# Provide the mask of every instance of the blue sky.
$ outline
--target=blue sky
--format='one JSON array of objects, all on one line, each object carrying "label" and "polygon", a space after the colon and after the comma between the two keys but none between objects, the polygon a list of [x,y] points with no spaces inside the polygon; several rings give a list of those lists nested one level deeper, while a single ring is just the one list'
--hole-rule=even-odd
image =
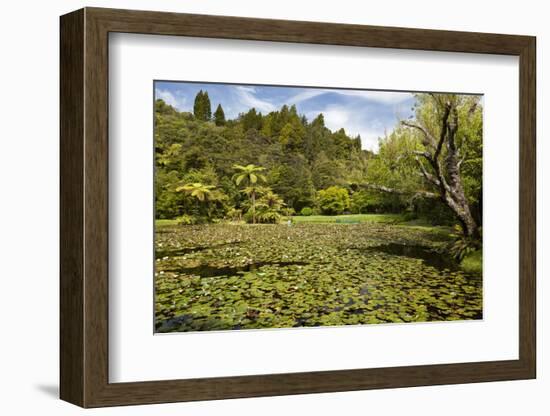
[{"label": "blue sky", "polygon": [[239,113],[246,112],[253,107],[264,114],[278,110],[283,105],[296,105],[299,114],[304,115],[311,121],[320,113],[324,113],[325,125],[333,131],[343,127],[349,135],[361,135],[363,148],[376,151],[378,147],[378,137],[383,136],[385,131],[390,132],[396,125],[399,119],[407,118],[412,114],[411,109],[415,101],[412,93],[380,91],[267,86],[155,81],[155,98],[160,98],[181,111],[192,111],[194,99],[199,90],[208,91],[213,112],[220,102],[227,118],[232,119],[237,117]]}]

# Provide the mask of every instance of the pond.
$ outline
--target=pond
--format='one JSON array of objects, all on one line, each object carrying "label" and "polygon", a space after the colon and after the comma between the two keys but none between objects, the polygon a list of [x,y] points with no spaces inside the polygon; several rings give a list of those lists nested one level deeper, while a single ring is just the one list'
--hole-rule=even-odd
[{"label": "pond", "polygon": [[410,245],[404,244],[391,243],[372,247],[365,249],[365,252],[372,253],[384,253],[392,255],[419,259],[423,260],[426,265],[436,268],[439,270],[460,270],[459,265],[448,253],[439,251],[433,248],[421,245]]},{"label": "pond", "polygon": [[282,225],[232,225],[226,224],[171,227],[156,235],[155,312],[156,331],[161,332],[295,327],[302,326],[346,325],[482,319],[482,276],[464,272],[443,250],[446,242],[430,231],[386,224],[362,223],[358,224],[303,224],[293,227]]},{"label": "pond", "polygon": [[219,277],[236,276],[242,273],[259,271],[261,267],[269,265],[277,267],[283,267],[293,265],[306,265],[306,262],[290,261],[285,262],[281,261],[282,262],[262,262],[250,263],[245,265],[232,267],[228,266],[222,267],[211,266],[207,264],[202,264],[195,267],[168,269],[164,270],[167,272],[173,272],[188,275],[196,275],[203,278],[212,277]]}]

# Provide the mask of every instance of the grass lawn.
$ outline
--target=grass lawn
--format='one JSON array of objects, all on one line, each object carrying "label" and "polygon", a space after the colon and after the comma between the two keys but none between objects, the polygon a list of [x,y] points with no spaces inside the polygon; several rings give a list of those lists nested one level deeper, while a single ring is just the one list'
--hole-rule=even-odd
[{"label": "grass lawn", "polygon": [[155,221],[155,225],[156,227],[171,226],[179,224],[177,223],[179,222],[175,219],[156,219]]},{"label": "grass lawn", "polygon": [[341,215],[331,216],[323,215],[301,216],[293,216],[292,219],[294,223],[335,223],[338,221],[354,223],[374,222],[377,223],[392,223],[401,222],[403,219],[402,215],[398,214],[354,214],[350,215]]},{"label": "grass lawn", "polygon": [[[295,216],[291,217],[292,221],[297,224],[304,223],[335,223],[338,221],[342,221],[342,223],[362,223],[366,222],[385,223],[397,223],[403,221],[402,215],[398,214],[354,214],[352,215],[342,215],[328,216],[324,215],[302,216]],[[159,227],[177,225],[178,223],[176,219],[155,219],[155,225]]]}]

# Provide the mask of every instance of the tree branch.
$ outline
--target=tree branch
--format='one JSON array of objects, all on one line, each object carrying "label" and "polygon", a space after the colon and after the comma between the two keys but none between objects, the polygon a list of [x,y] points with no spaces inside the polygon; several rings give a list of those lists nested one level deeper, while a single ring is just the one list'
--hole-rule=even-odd
[{"label": "tree branch", "polygon": [[445,176],[443,175],[439,159],[448,131],[448,120],[451,110],[452,105],[449,103],[445,103],[444,111],[441,122],[440,137],[432,157],[432,166],[438,179],[440,183],[439,187],[443,196],[447,193],[451,193],[451,189],[446,180]]},{"label": "tree branch", "polygon": [[451,110],[451,106],[448,102],[445,106],[444,113],[442,117],[440,133],[440,137],[438,142],[436,148],[433,159],[437,161],[440,154],[442,150],[443,144],[447,135],[448,120]]},{"label": "tree branch", "polygon": [[441,196],[435,193],[421,190],[414,191],[410,191],[392,188],[381,185],[365,183],[361,183],[363,184],[358,184],[358,186],[366,189],[399,195],[412,195],[414,199],[418,197],[433,198],[441,198]]},{"label": "tree branch", "polygon": [[433,175],[427,172],[427,171],[424,166],[424,164],[420,161],[418,157],[415,158],[415,159],[420,167],[422,176],[427,180],[434,185],[438,187],[441,185],[441,182]]},{"label": "tree branch", "polygon": [[437,159],[428,152],[417,151],[413,151],[413,154],[426,158],[432,167],[436,175],[435,176],[427,172],[423,164],[416,158],[415,158],[420,166],[421,170],[421,174],[430,182],[436,186],[441,190],[442,194],[446,192],[450,192],[450,188],[441,172],[441,168]]},{"label": "tree branch", "polygon": [[424,139],[423,143],[426,147],[429,146],[433,147],[435,149],[436,145],[436,141],[435,139],[427,129],[422,126],[418,124],[412,123],[408,121],[402,119],[401,123],[406,126],[415,129],[419,130],[423,134],[425,141]]},{"label": "tree branch", "polygon": [[432,161],[432,157],[430,153],[428,152],[417,151],[413,151],[412,153],[417,156],[421,156],[425,158],[431,163]]}]

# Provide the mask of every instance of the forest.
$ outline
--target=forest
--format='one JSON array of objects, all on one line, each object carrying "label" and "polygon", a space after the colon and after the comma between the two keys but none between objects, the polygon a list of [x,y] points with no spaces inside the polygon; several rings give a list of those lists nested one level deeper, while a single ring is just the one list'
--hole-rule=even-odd
[{"label": "forest", "polygon": [[[335,131],[326,127],[323,113],[310,120],[293,105],[285,105],[264,115],[253,107],[232,119],[227,118],[221,103],[214,107],[206,90],[201,90],[194,98],[193,111],[180,111],[158,98],[155,102],[156,320],[159,332],[179,331],[466,319],[478,319],[481,315],[482,188],[482,104],[480,96],[453,94],[415,94],[411,117],[398,121],[392,131],[379,138],[377,152],[362,149],[362,137],[348,134],[343,126]],[[335,282],[347,292],[332,292]],[[404,290],[411,299],[404,303],[402,298]],[[365,270],[365,276],[358,276],[357,269]],[[307,279],[318,273],[318,281]]]}]

